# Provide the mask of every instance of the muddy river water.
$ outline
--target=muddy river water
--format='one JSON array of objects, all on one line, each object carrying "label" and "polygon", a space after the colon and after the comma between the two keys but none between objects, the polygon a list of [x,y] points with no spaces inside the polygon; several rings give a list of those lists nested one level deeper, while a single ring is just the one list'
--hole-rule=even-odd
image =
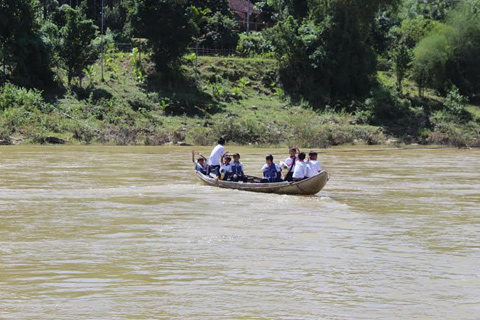
[{"label": "muddy river water", "polygon": [[[480,150],[367,148],[334,148],[320,152],[319,159],[332,177],[325,189],[314,197],[267,195],[218,189],[201,185],[193,174],[188,148],[173,147],[21,147],[0,147],[0,319],[369,319],[480,319]],[[240,151],[248,174],[258,174],[266,153],[272,152],[278,161],[286,157],[284,150],[227,147],[231,151]]]}]

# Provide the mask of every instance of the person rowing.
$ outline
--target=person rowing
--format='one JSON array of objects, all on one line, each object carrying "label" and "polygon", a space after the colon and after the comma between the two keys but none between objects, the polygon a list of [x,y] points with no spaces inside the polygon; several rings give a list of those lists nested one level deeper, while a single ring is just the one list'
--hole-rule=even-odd
[{"label": "person rowing", "polygon": [[226,152],[224,147],[225,143],[225,139],[221,136],[218,141],[218,144],[212,151],[209,158],[207,170],[206,174],[209,175],[213,171],[214,171],[217,178],[220,178],[221,174],[220,172],[221,164],[221,158]]}]

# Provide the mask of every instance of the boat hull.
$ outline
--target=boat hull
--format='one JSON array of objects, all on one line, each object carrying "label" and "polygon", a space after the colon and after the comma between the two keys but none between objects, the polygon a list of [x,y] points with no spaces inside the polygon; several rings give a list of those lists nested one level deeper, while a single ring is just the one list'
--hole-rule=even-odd
[{"label": "boat hull", "polygon": [[[296,182],[285,182],[267,183],[249,182],[247,183],[218,180],[202,174],[198,171],[197,174],[198,178],[207,185],[217,187],[255,192],[280,194],[299,195],[313,195],[321,191],[325,186],[329,179],[327,171],[321,171],[318,175]],[[258,181],[259,178],[250,177]]]}]

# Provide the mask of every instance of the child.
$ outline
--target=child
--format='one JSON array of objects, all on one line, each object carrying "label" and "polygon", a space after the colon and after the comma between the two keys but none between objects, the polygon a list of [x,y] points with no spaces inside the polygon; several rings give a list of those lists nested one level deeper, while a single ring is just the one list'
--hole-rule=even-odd
[{"label": "child", "polygon": [[281,171],[282,169],[273,162],[273,156],[269,154],[266,158],[266,163],[262,168],[263,175],[264,179],[263,178],[262,183],[282,182],[281,175]]},{"label": "child", "polygon": [[304,152],[300,152],[298,156],[298,161],[296,161],[295,168],[293,174],[293,181],[299,181],[304,179],[307,175],[307,166],[305,162],[306,155]]},{"label": "child", "polygon": [[236,152],[233,156],[232,169],[233,176],[232,181],[241,181],[245,182],[248,180],[247,179],[244,174],[244,170],[243,165],[240,161],[240,155],[237,153]]},{"label": "child", "polygon": [[284,161],[283,166],[284,168],[288,170],[284,178],[285,181],[292,181],[293,179],[293,174],[295,169],[295,165],[298,160],[297,155],[296,157],[297,152],[300,153],[300,152],[299,148],[295,147],[293,147],[289,149],[290,156]]},{"label": "child", "polygon": [[[207,174],[207,160],[201,153],[197,153],[194,151],[192,151],[192,161],[195,165],[195,170],[205,175]],[[195,154],[198,154],[199,156],[199,157],[196,162],[195,160]]]},{"label": "child", "polygon": [[312,177],[316,175],[321,171],[322,171],[322,167],[320,163],[317,161],[317,157],[318,155],[316,152],[312,151],[310,151],[309,155],[309,159],[307,163],[307,173],[306,177],[308,178]]},{"label": "child", "polygon": [[231,157],[227,155],[225,156],[222,155],[221,160],[222,165],[221,166],[220,172],[223,173],[223,180],[228,181],[226,180],[231,180],[232,176],[233,178],[233,173],[231,161]]}]

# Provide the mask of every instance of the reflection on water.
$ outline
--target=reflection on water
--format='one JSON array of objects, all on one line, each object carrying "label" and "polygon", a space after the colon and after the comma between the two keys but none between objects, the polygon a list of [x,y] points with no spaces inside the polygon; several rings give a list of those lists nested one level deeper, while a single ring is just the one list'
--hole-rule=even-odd
[{"label": "reflection on water", "polygon": [[[267,195],[211,188],[198,183],[191,172],[188,149],[176,148],[62,147],[4,147],[0,151],[0,319],[297,319],[480,319],[480,150],[329,149],[319,155],[332,177],[325,190],[313,197]],[[239,148],[248,173],[257,175],[267,150]],[[286,157],[277,149],[276,160]]]}]

